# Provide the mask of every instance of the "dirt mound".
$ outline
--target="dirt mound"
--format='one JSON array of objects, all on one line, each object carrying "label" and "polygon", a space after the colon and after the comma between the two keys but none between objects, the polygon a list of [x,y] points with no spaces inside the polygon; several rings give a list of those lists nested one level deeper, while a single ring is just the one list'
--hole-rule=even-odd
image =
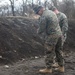
[{"label": "dirt mound", "polygon": [[42,42],[38,35],[36,34],[37,22],[36,20],[32,21],[34,20],[30,20],[23,18],[18,18],[20,19],[16,18],[0,18],[0,60],[3,60],[5,62],[6,60],[6,63],[9,62],[17,60],[21,58],[26,57],[35,56],[39,54],[39,55],[44,53],[40,50],[44,50],[44,48],[41,43]]},{"label": "dirt mound", "polygon": [[[0,18],[0,62],[3,62],[1,63],[5,62],[5,64],[10,63],[11,63],[18,60],[19,59],[23,59],[21,58],[28,57],[36,56],[40,55],[39,56],[44,54],[45,48],[43,46],[43,39],[42,41],[36,32],[37,27],[38,29],[38,22],[37,20],[22,18],[16,18],[12,17],[14,18]],[[75,28],[74,24],[75,22],[70,20],[69,25],[69,29],[68,36],[66,44],[67,44],[67,48],[68,46],[73,47],[74,47],[74,42],[75,44],[74,39],[75,41],[74,37],[75,39],[74,33],[75,31],[74,26]]]},{"label": "dirt mound", "polygon": [[74,47],[75,49],[75,20],[69,20],[69,28],[67,36],[68,36],[66,42],[69,48],[70,47]]}]

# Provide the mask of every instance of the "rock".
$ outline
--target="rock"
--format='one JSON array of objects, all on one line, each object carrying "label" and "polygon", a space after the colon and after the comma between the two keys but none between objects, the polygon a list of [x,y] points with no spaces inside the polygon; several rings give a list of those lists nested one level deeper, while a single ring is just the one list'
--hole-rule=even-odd
[{"label": "rock", "polygon": [[35,56],[35,59],[40,58],[37,56]]},{"label": "rock", "polygon": [[9,66],[7,65],[3,66],[6,68],[9,68]]}]

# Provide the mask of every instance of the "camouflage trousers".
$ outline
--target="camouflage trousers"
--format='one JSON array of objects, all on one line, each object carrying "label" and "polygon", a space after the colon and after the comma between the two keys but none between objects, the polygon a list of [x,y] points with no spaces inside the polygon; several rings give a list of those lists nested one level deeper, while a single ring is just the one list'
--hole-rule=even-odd
[{"label": "camouflage trousers", "polygon": [[[56,55],[54,58],[54,64],[56,62],[61,66],[65,65],[64,64],[63,53],[63,48],[64,42],[65,42],[67,37],[66,33],[64,34],[63,35],[61,38],[60,37],[55,47]],[[60,52],[60,53],[59,54],[59,52]],[[58,54],[58,55],[57,56],[57,54]],[[61,58],[60,59],[60,57],[61,57]]]},{"label": "camouflage trousers", "polygon": [[52,65],[54,60],[54,56],[56,56],[56,59],[59,65],[62,66],[64,65],[64,62],[62,50],[62,37],[61,36],[55,37],[51,36],[49,37],[47,42],[45,42],[45,48],[47,49],[46,54],[46,56],[45,61],[47,69],[48,68],[52,68]]}]

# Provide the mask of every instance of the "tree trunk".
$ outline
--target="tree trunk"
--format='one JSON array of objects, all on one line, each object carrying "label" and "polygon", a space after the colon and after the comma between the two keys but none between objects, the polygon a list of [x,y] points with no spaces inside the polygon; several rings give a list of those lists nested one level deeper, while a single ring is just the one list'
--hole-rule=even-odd
[{"label": "tree trunk", "polygon": [[10,0],[11,6],[11,8],[13,16],[15,16],[14,5],[14,0]]},{"label": "tree trunk", "polygon": [[25,10],[25,5],[24,4],[25,4],[24,0],[21,1],[23,1],[23,9],[22,16],[24,16]]},{"label": "tree trunk", "polygon": [[56,8],[58,8],[58,0],[51,0]]},{"label": "tree trunk", "polygon": [[12,5],[12,12],[13,16],[15,16],[14,7],[14,5]]}]

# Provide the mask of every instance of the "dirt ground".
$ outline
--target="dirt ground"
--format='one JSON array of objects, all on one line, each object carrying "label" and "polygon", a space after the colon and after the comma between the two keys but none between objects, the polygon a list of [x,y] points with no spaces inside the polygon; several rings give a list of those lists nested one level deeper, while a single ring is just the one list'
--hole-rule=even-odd
[{"label": "dirt ground", "polygon": [[[44,53],[46,49],[44,48],[43,43],[44,43],[43,41],[36,32],[38,31],[36,31],[38,27],[38,21],[33,19],[20,18],[12,17],[14,18],[10,17],[11,18],[7,17],[9,18],[0,18],[0,75],[43,75],[38,72],[38,70],[45,67],[44,58],[45,60],[44,55],[45,55]],[[73,20],[69,20],[69,27],[68,36],[66,42],[64,46],[64,50],[65,66],[65,73],[61,73],[54,71],[51,75],[75,75],[75,34],[74,36],[75,30],[75,21]],[[45,75],[49,75],[51,74],[43,74]]]},{"label": "dirt ground", "polygon": [[20,61],[17,61],[19,62],[12,64],[14,65],[6,65],[0,66],[0,75],[75,75],[75,53],[73,52],[69,53],[69,54],[65,56],[65,73],[62,73],[55,71],[54,70],[52,74],[42,74],[38,72],[39,70],[40,69],[45,67],[44,58],[45,57],[40,57],[29,59],[24,59]]}]

